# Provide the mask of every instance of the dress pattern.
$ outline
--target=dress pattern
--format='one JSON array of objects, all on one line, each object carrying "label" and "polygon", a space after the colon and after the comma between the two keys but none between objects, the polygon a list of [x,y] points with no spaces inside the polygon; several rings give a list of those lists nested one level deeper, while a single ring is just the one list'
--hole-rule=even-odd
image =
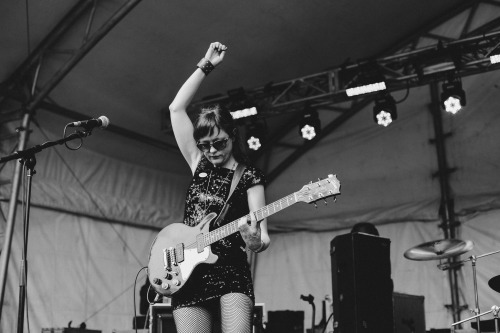
[{"label": "dress pattern", "polygon": [[[212,252],[219,256],[216,264],[201,264],[197,266],[183,288],[177,293],[172,296],[172,305],[174,309],[193,305],[216,298],[231,292],[244,293],[254,300],[253,285],[244,242],[239,231],[229,236],[216,242],[211,245]],[[203,156],[195,171],[190,185],[187,191],[184,218],[184,225],[195,226],[199,224],[203,217],[212,212],[220,214],[229,193],[234,172],[234,168],[230,169],[215,167]],[[230,207],[224,219],[220,221],[216,218],[210,222],[210,231],[235,220],[249,213],[248,205],[247,190],[256,185],[265,184],[265,179],[263,174],[259,169],[247,166],[241,178],[230,199]]]}]

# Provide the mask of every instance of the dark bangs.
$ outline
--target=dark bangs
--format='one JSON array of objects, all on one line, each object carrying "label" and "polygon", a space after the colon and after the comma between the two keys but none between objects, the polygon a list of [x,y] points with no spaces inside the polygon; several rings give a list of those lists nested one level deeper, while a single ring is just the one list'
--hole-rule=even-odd
[{"label": "dark bangs", "polygon": [[195,122],[194,127],[194,131],[193,135],[194,139],[198,142],[201,138],[212,135],[219,132],[220,130],[224,130],[231,138],[234,135],[235,125],[232,117],[230,112],[225,112],[221,110],[220,106],[216,105],[207,108],[203,108]]}]

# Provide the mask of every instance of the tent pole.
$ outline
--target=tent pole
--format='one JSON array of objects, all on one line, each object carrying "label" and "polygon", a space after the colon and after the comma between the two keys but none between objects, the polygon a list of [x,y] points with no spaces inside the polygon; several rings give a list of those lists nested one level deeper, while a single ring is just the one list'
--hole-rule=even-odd
[{"label": "tent pole", "polygon": [[[431,102],[430,109],[433,120],[435,135],[433,142],[436,148],[438,167],[436,175],[439,179],[441,196],[440,213],[442,221],[440,228],[442,228],[446,239],[454,239],[457,233],[456,230],[460,223],[455,219],[454,208],[454,199],[451,190],[449,180],[449,175],[456,170],[448,167],[446,156],[445,141],[448,135],[443,132],[442,111],[440,105],[439,91],[437,82],[431,82],[430,87]],[[448,277],[450,285],[451,299],[451,309],[454,322],[460,321],[461,315],[461,308],[459,296],[458,277],[458,270],[462,267],[456,264],[456,267],[448,270]],[[456,258],[450,258],[447,260],[451,263],[456,262]]]},{"label": "tent pole", "polygon": [[[5,234],[5,239],[0,257],[0,322],[4,301],[6,279],[7,273],[14,227],[16,212],[21,176],[22,164],[17,162],[13,177],[12,188],[9,205],[9,209],[7,219],[7,224]],[[19,131],[19,136],[18,151],[21,151],[25,149],[29,134],[29,129],[31,117],[31,112],[26,112],[23,118],[22,125]]]},{"label": "tent pole", "polygon": [[[37,94],[32,97],[26,107],[25,113],[21,130],[20,129],[19,151],[24,150],[29,133],[29,126],[32,115],[38,106],[59,83],[88,52],[117,24],[138,4],[143,0],[129,0],[119,8],[103,25],[83,45],[80,49],[75,52],[72,58],[63,65],[48,81],[40,90]],[[0,260],[0,321],[2,312],[7,271],[15,217],[17,199],[19,190],[21,169],[21,164],[17,164],[15,169],[8,215],[5,241]]]}]

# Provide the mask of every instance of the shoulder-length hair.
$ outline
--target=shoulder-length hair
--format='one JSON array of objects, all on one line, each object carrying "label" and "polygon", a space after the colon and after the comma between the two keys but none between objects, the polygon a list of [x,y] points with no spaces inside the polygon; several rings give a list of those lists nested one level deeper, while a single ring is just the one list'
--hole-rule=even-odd
[{"label": "shoulder-length hair", "polygon": [[249,162],[244,150],[239,132],[235,122],[230,112],[218,104],[202,108],[194,124],[194,129],[193,136],[196,142],[197,142],[204,137],[213,135],[215,133],[224,130],[233,142],[233,148],[232,152],[234,157],[238,163],[247,163]]}]

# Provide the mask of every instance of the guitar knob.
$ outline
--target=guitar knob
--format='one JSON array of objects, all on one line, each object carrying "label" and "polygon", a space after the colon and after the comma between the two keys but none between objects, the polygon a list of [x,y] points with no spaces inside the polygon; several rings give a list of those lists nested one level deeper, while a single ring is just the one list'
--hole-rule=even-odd
[{"label": "guitar knob", "polygon": [[173,279],[175,280],[172,280],[173,285],[178,286],[181,284],[179,280],[177,279]]},{"label": "guitar knob", "polygon": [[172,279],[172,275],[168,273],[167,272],[164,276],[165,279],[170,280]]},{"label": "guitar knob", "polygon": [[162,283],[161,279],[157,278],[154,278],[153,281],[153,283],[157,285],[161,285]]},{"label": "guitar knob", "polygon": [[170,285],[168,283],[164,283],[161,285],[162,289],[165,289],[166,290],[170,288]]}]

